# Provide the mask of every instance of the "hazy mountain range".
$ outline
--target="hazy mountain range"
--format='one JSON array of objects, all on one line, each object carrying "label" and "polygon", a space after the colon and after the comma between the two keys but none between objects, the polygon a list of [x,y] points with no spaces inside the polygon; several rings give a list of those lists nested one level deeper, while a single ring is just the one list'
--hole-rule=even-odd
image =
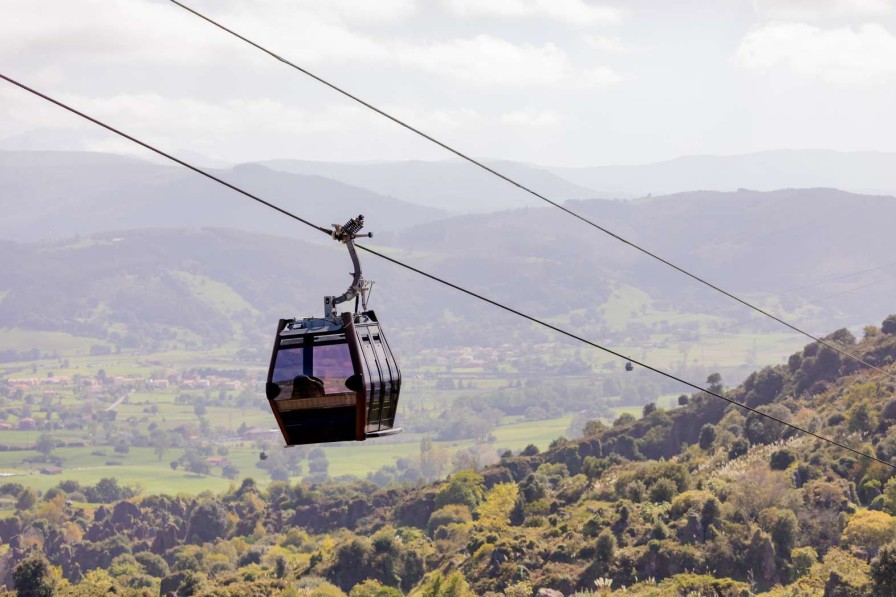
[{"label": "hazy mountain range", "polygon": [[827,187],[868,194],[896,194],[896,153],[870,152],[842,152],[823,150],[780,150],[728,156],[687,156],[652,164],[603,166],[580,168],[549,168],[551,172],[571,182],[585,187],[617,189],[636,196],[667,194],[695,190],[733,191],[742,188],[758,190]]},{"label": "hazy mountain range", "polygon": [[[509,183],[471,164],[457,160],[432,162],[410,161],[371,163],[341,163],[286,160],[274,160],[259,163],[272,169],[306,175],[315,174],[364,188],[409,202],[456,213],[487,212],[545,205],[541,201]],[[598,190],[575,184],[540,167],[505,161],[487,161],[488,166],[554,200],[562,202],[567,200],[627,196],[620,191]]]},{"label": "hazy mountain range", "polygon": [[[51,329],[68,326],[102,337],[112,324],[183,327],[202,337],[228,336],[286,315],[309,315],[320,311],[321,296],[341,292],[348,283],[350,266],[346,252],[337,246],[235,230],[170,228],[166,230],[124,230],[62,241],[0,242],[0,326]],[[896,282],[891,228],[896,216],[896,202],[887,197],[855,195],[826,188],[769,192],[696,192],[638,201],[589,200],[572,206],[605,226],[726,288],[752,298],[779,313],[801,311],[804,324],[822,329],[878,320],[891,311]],[[639,288],[653,299],[656,311],[713,313],[748,322],[752,314],[717,294],[551,207],[451,217],[380,235],[369,242],[407,262],[539,316],[564,320],[575,310],[590,312],[593,331],[603,330],[602,306],[620,285]],[[500,326],[527,327],[491,308],[362,253],[366,274],[377,282],[373,301],[395,326],[431,330],[430,334],[463,342],[486,337]],[[466,318],[460,331],[448,313]],[[640,324],[638,315],[633,314],[627,324]],[[778,329],[770,322],[762,329]]]},{"label": "hazy mountain range", "polygon": [[[0,221],[0,238],[27,240],[54,238],[127,228],[223,226],[258,232],[288,235],[300,234],[295,222],[183,167],[160,165],[118,155],[79,152],[0,152],[0,208],[5,216]],[[444,217],[444,212],[406,202],[322,177],[284,173],[256,165],[245,165],[212,172],[219,177],[324,226],[345,221],[348,217],[371,210],[376,211],[375,230],[393,230]]]},{"label": "hazy mountain range", "polygon": [[[0,238],[13,242],[0,243],[0,326],[53,328],[61,322],[102,338],[111,326],[176,326],[202,336],[226,336],[284,315],[307,315],[319,311],[321,296],[344,291],[350,267],[345,251],[290,219],[186,170],[114,155],[79,152],[0,152]],[[453,171],[468,189],[476,189],[473,178],[462,178],[459,163],[418,164],[404,182],[389,181],[403,171],[399,164],[321,165],[326,174],[346,179],[366,171],[376,192],[322,176],[281,172],[270,167],[311,168],[307,162],[240,165],[214,173],[323,226],[363,212],[376,236],[369,242],[406,261],[542,317],[568,319],[573,311],[591,311],[592,332],[602,333],[602,307],[620,285],[641,289],[652,299],[655,310],[699,314],[709,312],[748,322],[752,313],[563,212],[543,204],[507,211],[454,215],[430,207],[446,201]],[[891,298],[896,290],[892,222],[896,220],[896,201],[893,197],[854,194],[825,187],[758,192],[697,191],[635,200],[575,199],[567,205],[612,231],[724,287],[754,299],[778,313],[799,313],[801,324],[822,330],[877,320],[893,310]],[[492,309],[365,255],[365,272],[376,281],[375,301],[395,325],[420,329],[436,323],[430,339],[461,342],[487,337],[495,325],[517,325]],[[423,191],[429,178],[435,193],[417,203],[383,193],[408,194],[415,184]],[[540,180],[579,197],[587,192],[546,172]],[[460,314],[472,328],[463,334],[450,321]],[[519,172],[541,177],[537,169],[520,166]],[[505,194],[494,201],[497,206],[511,198]]]}]

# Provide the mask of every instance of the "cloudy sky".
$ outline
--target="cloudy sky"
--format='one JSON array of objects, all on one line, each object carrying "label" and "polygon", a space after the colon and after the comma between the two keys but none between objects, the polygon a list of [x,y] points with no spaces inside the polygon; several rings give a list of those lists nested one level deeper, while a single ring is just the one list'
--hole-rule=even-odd
[{"label": "cloudy sky", "polygon": [[[731,154],[782,148],[896,151],[896,0],[632,0],[620,3],[591,0],[184,0],[201,11],[403,119],[475,156],[510,159],[557,166],[643,163],[692,154]],[[0,71],[132,133],[184,155],[199,154],[232,162],[283,157],[320,160],[443,159],[446,153],[194,17],[166,0],[4,0],[0,30]],[[4,82],[0,87],[0,137],[7,147],[25,144],[134,152],[131,148]]]}]

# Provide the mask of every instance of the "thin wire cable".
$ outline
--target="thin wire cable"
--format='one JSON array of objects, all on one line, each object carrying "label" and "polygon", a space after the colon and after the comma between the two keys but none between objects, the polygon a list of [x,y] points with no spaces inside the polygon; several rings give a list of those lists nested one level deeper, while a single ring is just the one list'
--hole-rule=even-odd
[{"label": "thin wire cable", "polygon": [[[802,290],[835,282],[840,280],[886,269],[896,266],[896,262],[892,262],[883,265],[838,275],[797,286],[768,291],[758,298],[778,298]],[[728,311],[737,305],[726,304],[701,311],[697,313],[681,314],[664,318],[664,323],[673,323],[688,319],[692,319],[696,316],[711,316],[716,313]],[[840,294],[847,294],[865,286],[835,294],[806,301],[810,306],[814,302],[831,298]],[[729,329],[729,327],[722,327],[714,331],[723,331]],[[758,321],[758,319],[751,317],[748,321]],[[886,279],[873,283],[875,284],[886,280]]]},{"label": "thin wire cable", "polygon": [[[449,287],[558,333],[624,360],[629,361],[643,368],[702,392],[720,399],[745,410],[774,421],[805,434],[858,455],[885,465],[896,470],[896,465],[860,451],[847,445],[798,426],[707,389],[677,376],[577,335],[494,300],[388,256],[364,245],[356,244],[357,248],[441,284]],[[300,222],[330,235],[330,230],[316,225],[292,213],[206,172],[190,164],[133,137],[82,112],[31,88],[1,73],[1,78],[35,95],[139,145],[229,188],[239,193]]]},{"label": "thin wire cable", "polygon": [[525,192],[565,212],[575,218],[671,268],[800,334],[828,347],[849,358],[896,380],[896,375],[891,374],[833,344],[826,341],[747,301],[645,248],[596,223],[592,220],[552,200],[540,193],[428,134],[366,101],[331,82],[283,57],[177,0],[168,0],[172,3],[231,35],[339,93],[470,163],[511,184]]},{"label": "thin wire cable", "polygon": [[364,245],[356,244],[356,247],[362,250],[429,279],[463,293],[558,333],[619,358],[625,360],[665,377],[722,400],[743,409],[779,423],[813,437],[895,469],[896,465],[890,463],[871,455],[850,447],[842,443],[798,426],[715,392],[702,387],[677,376],[611,349],[494,300],[388,256]]},{"label": "thin wire cable", "polygon": [[320,231],[328,235],[332,234],[331,230],[314,224],[282,208],[238,187],[153,146],[121,131],[82,112],[1,73],[1,78],[39,97],[83,118],[178,164],[231,189],[266,206]]},{"label": "thin wire cable", "polygon": [[[893,282],[892,278],[885,278],[843,291],[806,301],[802,304],[818,306],[819,302],[862,290],[868,287],[887,282]],[[749,319],[740,321],[733,324],[715,329],[714,333],[722,333],[747,324],[762,321],[754,316]]]}]

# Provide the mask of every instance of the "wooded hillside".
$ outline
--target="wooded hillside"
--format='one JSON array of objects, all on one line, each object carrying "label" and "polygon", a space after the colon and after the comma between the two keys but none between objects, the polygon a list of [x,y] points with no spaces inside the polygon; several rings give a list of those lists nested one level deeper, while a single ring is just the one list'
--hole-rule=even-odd
[{"label": "wooded hillside", "polygon": [[[529,447],[518,454],[505,453],[498,464],[478,471],[460,471],[438,484],[380,488],[367,483],[309,485],[276,483],[261,491],[250,478],[220,495],[135,497],[112,479],[88,488],[67,480],[41,496],[12,482],[0,487],[2,498],[16,510],[0,522],[5,580],[11,587],[52,590],[64,595],[90,595],[111,589],[124,594],[245,595],[278,593],[289,595],[534,595],[539,589],[579,595],[608,594],[626,588],[626,595],[891,595],[896,589],[896,484],[892,469],[702,393],[679,398],[680,407],[666,411],[647,404],[640,419],[624,414],[610,426],[592,422],[581,440],[557,440],[545,453]],[[860,367],[829,348],[813,343],[791,356],[786,364],[757,371],[737,388],[725,389],[719,376],[709,376],[707,388],[888,462],[896,462],[896,386],[889,378]],[[892,373],[896,355],[896,315],[879,327],[868,326],[861,341],[841,329],[825,339]]]}]

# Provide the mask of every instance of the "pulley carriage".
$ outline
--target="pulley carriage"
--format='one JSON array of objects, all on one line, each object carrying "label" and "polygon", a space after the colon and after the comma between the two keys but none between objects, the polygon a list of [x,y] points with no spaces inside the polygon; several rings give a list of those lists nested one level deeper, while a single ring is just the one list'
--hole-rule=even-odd
[{"label": "pulley carriage", "polygon": [[[363,215],[340,226],[334,226],[333,238],[346,244],[354,265],[352,286],[340,297],[324,297],[325,315],[319,318],[281,319],[278,324],[266,385],[267,398],[287,445],[294,445],[367,439],[401,432],[394,424],[401,382],[399,369],[374,311],[367,309],[367,298],[372,283],[363,279],[353,242],[363,225]],[[355,312],[337,313],[336,306],[355,298]]]}]

